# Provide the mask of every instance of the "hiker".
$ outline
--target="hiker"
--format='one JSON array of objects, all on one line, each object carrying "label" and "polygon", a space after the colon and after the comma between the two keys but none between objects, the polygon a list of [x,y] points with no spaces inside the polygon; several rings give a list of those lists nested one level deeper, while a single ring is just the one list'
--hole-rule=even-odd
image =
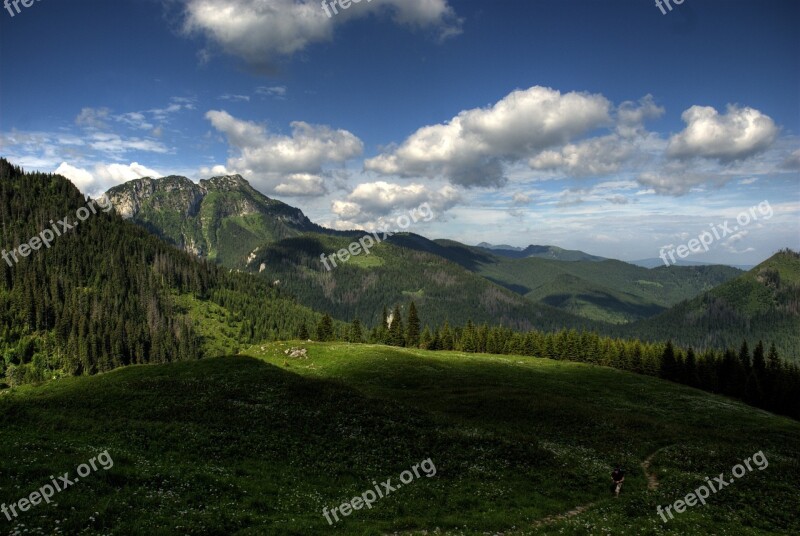
[{"label": "hiker", "polygon": [[611,475],[613,482],[612,490],[614,491],[616,497],[618,497],[621,490],[622,484],[624,481],[624,470],[618,466],[612,471]]}]

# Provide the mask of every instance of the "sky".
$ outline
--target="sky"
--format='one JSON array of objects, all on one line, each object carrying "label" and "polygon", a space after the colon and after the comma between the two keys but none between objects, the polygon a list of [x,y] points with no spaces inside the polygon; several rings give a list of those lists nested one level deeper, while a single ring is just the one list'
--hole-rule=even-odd
[{"label": "sky", "polygon": [[[395,227],[398,219],[426,203],[435,217],[406,229],[431,238],[449,238],[469,244],[552,245],[625,260],[653,258],[685,244],[693,249],[684,260],[707,263],[756,264],[784,247],[800,248],[800,2],[793,0],[688,0],[658,4],[648,0],[364,0],[356,4],[293,0],[37,0],[28,7],[10,2],[0,13],[0,155],[28,170],[61,173],[89,196],[135,178],[183,175],[194,180],[239,173],[262,193],[302,209],[313,221],[336,229]],[[708,248],[689,243],[702,235]]]}]

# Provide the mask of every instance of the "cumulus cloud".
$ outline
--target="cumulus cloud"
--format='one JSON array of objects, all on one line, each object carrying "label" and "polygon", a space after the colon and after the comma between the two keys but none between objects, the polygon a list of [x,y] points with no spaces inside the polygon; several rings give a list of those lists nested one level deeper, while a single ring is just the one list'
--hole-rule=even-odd
[{"label": "cumulus cloud", "polygon": [[390,13],[398,24],[420,27],[438,27],[442,37],[458,35],[461,23],[446,0],[384,0],[358,3],[334,16],[327,16],[319,0],[183,0],[185,4],[185,16],[184,29],[187,33],[200,33],[218,45],[227,53],[241,58],[253,67],[260,69],[271,69],[276,59],[293,55],[314,43],[327,41],[332,38],[335,27],[352,19],[365,16],[372,13]]},{"label": "cumulus cloud", "polygon": [[447,185],[437,190],[421,184],[402,185],[383,181],[359,184],[344,200],[337,200],[332,203],[332,210],[341,220],[336,224],[337,228],[352,228],[357,225],[374,224],[386,218],[397,211],[410,211],[426,202],[433,212],[439,215],[458,204],[463,199],[459,191],[451,185]]},{"label": "cumulus cloud", "polygon": [[683,112],[682,117],[687,126],[684,130],[670,138],[667,153],[671,158],[688,159],[698,157],[717,160],[722,163],[727,163],[748,158],[762,152],[770,147],[778,136],[779,129],[770,117],[752,108],[729,105],[726,114],[721,114],[712,107],[694,106]]},{"label": "cumulus cloud", "polygon": [[618,171],[624,163],[634,155],[636,148],[634,144],[626,141],[616,134],[607,136],[594,138],[574,144],[568,144],[561,149],[544,151],[529,161],[530,167],[537,170],[559,170],[572,176],[580,177],[606,175]]},{"label": "cumulus cloud", "polygon": [[548,148],[566,143],[594,128],[611,123],[611,104],[603,95],[573,92],[563,94],[554,89],[537,86],[524,90],[514,91],[491,107],[464,111],[446,123],[423,127],[413,134],[400,146],[365,162],[365,168],[382,174],[406,177],[444,177],[454,184],[470,187],[499,187],[507,182],[502,164],[531,157]]},{"label": "cumulus cloud", "polygon": [[292,136],[272,134],[263,126],[249,121],[237,119],[226,111],[208,111],[206,117],[216,129],[226,136],[233,155],[228,161],[226,167],[245,176],[266,194],[274,193],[286,195],[322,195],[326,193],[323,177],[323,164],[342,163],[363,153],[363,144],[359,138],[345,130],[335,130],[327,126],[313,125],[303,122],[292,122]]},{"label": "cumulus cloud", "polygon": [[648,94],[637,102],[630,101],[626,101],[621,104],[616,111],[617,123],[616,130],[619,135],[625,138],[641,136],[648,134],[643,127],[646,121],[660,118],[665,112],[664,108],[656,105],[653,96]]},{"label": "cumulus cloud", "polygon": [[84,193],[92,195],[97,195],[116,185],[140,178],[146,177],[157,178],[163,176],[158,172],[136,162],[127,165],[118,163],[108,164],[96,164],[92,171],[74,166],[66,162],[62,162],[54,172],[67,178],[80,190]]},{"label": "cumulus cloud", "polygon": [[659,118],[664,114],[664,109],[656,105],[651,95],[647,95],[637,102],[629,101],[623,102],[614,113],[616,122],[613,134],[591,138],[575,143],[570,143],[560,148],[543,151],[529,160],[529,165],[532,169],[558,171],[572,177],[602,176],[618,172],[629,161],[644,151],[643,145],[648,141],[651,135],[645,128],[646,121]]}]

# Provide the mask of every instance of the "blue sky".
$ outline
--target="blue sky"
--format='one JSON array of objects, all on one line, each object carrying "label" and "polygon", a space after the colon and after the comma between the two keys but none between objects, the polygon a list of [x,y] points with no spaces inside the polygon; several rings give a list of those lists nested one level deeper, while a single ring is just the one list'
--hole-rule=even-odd
[{"label": "blue sky", "polygon": [[415,224],[410,230],[432,238],[452,238],[466,243],[549,244],[627,260],[657,257],[663,245],[677,246],[763,202],[770,208],[713,243],[709,251],[690,255],[687,261],[755,264],[782,247],[800,248],[800,3],[792,0],[686,0],[665,15],[650,0],[374,0],[353,5],[330,18],[317,0],[42,0],[0,12],[0,154],[28,169],[61,172],[89,195],[140,176],[178,174],[197,180],[219,174],[240,173],[262,192],[303,209],[315,221],[336,228],[381,227],[427,201],[437,218]]}]

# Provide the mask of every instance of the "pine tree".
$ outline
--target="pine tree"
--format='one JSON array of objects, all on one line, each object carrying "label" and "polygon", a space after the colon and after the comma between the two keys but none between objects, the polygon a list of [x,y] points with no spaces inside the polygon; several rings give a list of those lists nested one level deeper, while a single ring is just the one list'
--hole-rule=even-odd
[{"label": "pine tree", "polygon": [[661,371],[660,376],[665,379],[673,380],[676,379],[677,367],[678,366],[672,342],[668,341],[663,352],[661,360]]},{"label": "pine tree", "polygon": [[420,342],[420,348],[428,350],[433,350],[436,348],[432,348],[433,336],[429,327],[425,326],[421,335]]},{"label": "pine tree", "polygon": [[406,346],[414,348],[420,346],[420,322],[417,314],[417,310],[414,302],[412,300],[409,306],[406,335]]},{"label": "pine tree", "polygon": [[353,320],[349,330],[349,334],[348,341],[354,343],[359,343],[363,342],[363,335],[362,328],[360,320],[356,318]]},{"label": "pine tree", "polygon": [[403,325],[402,317],[400,309],[398,304],[395,308],[392,314],[392,318],[391,325],[389,329],[389,344],[393,346],[397,346],[401,347],[405,346],[405,331]]},{"label": "pine tree", "polygon": [[298,339],[304,341],[309,339],[309,335],[307,327],[305,322],[302,322],[298,331]]},{"label": "pine tree", "polygon": [[332,318],[326,313],[320,320],[317,326],[316,332],[316,336],[317,340],[321,342],[325,342],[333,340],[333,329]]}]

